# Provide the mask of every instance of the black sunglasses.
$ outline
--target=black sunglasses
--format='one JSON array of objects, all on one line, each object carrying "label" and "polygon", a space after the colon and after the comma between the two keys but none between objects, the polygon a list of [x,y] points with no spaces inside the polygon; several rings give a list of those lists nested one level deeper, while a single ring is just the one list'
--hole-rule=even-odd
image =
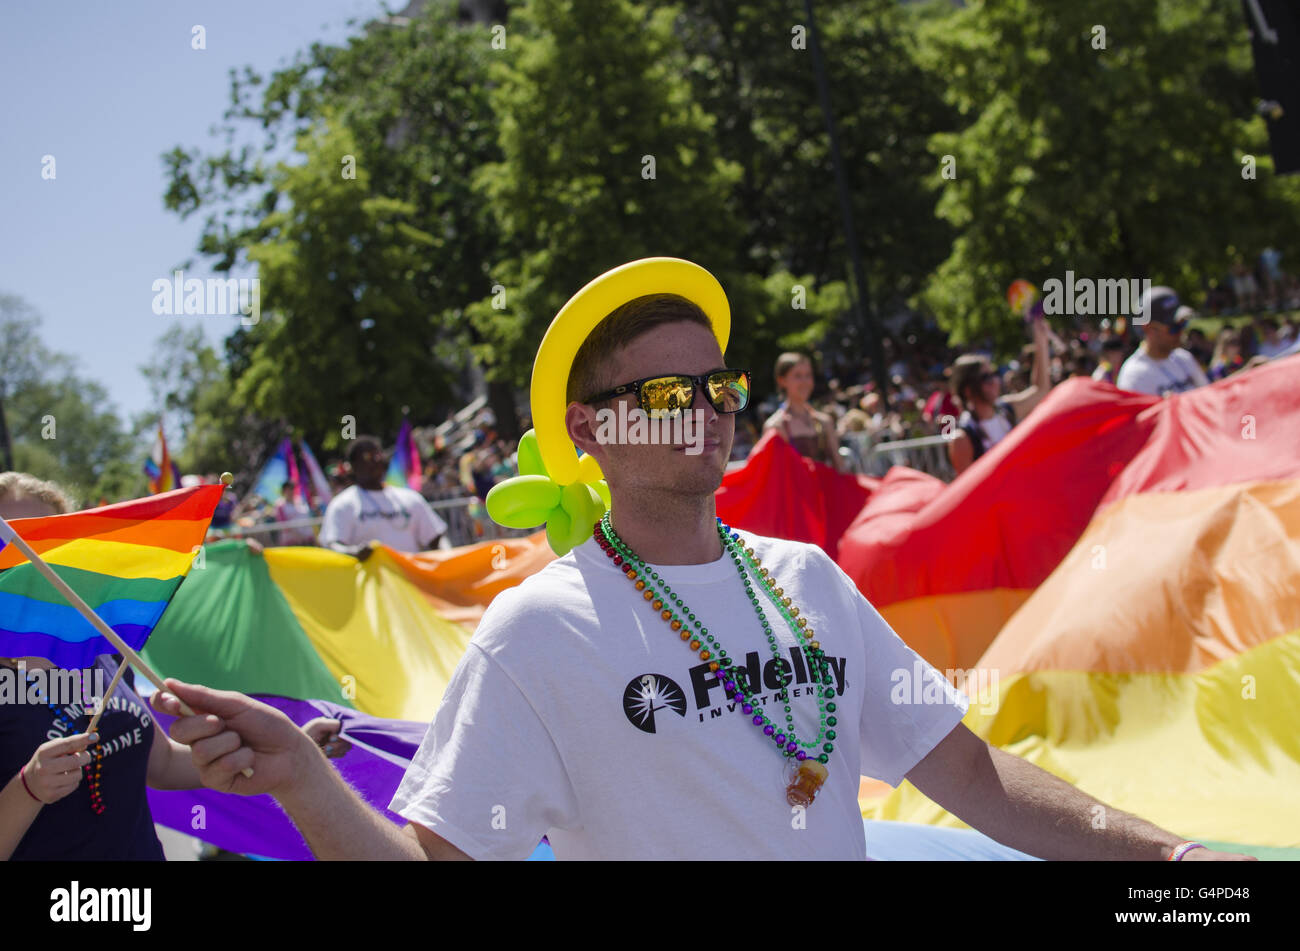
[{"label": "black sunglasses", "polygon": [[669,374],[645,378],[620,385],[582,401],[589,404],[615,398],[628,393],[634,393],[640,408],[654,418],[673,417],[692,406],[697,388],[702,388],[709,402],[718,413],[732,414],[744,410],[748,405],[750,394],[750,376],[748,371],[737,369],[719,369],[703,375]]}]

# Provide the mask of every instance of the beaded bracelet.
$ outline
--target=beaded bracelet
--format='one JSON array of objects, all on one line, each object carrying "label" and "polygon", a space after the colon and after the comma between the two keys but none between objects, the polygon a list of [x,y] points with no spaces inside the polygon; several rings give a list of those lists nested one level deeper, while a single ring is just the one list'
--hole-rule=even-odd
[{"label": "beaded bracelet", "polygon": [[1169,861],[1182,861],[1184,855],[1189,852],[1198,848],[1205,848],[1207,847],[1197,842],[1189,841],[1182,843],[1174,848],[1168,858]]},{"label": "beaded bracelet", "polygon": [[20,769],[20,780],[22,783],[23,787],[31,798],[44,806],[45,803],[33,794],[25,780],[25,763]]}]

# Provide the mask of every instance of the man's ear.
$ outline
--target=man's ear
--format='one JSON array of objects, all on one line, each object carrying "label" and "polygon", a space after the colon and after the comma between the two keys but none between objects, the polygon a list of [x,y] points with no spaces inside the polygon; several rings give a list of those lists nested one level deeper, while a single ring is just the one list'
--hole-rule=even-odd
[{"label": "man's ear", "polygon": [[592,455],[603,465],[604,461],[604,447],[597,438],[597,431],[599,427],[596,410],[585,404],[571,401],[566,410],[565,419],[566,429],[570,438],[576,447],[584,453]]}]

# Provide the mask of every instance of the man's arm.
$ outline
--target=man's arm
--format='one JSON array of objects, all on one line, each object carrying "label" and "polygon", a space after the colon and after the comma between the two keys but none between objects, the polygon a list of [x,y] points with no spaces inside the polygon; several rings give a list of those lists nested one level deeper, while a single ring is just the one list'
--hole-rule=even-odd
[{"label": "man's arm", "polygon": [[[1164,860],[1184,839],[1134,815],[1111,808],[1051,774],[1020,758],[991,746],[960,724],[907,774],[907,779],[931,800],[991,838],[1020,851],[1046,859],[1101,860]],[[1199,849],[1188,852],[1184,860],[1255,860],[1250,856]]]},{"label": "man's arm", "polygon": [[[161,712],[179,717],[170,729],[171,738],[187,747],[204,785],[220,791],[242,795],[269,793],[280,803],[304,837],[313,854],[320,859],[395,860],[466,857],[460,851],[428,830],[403,831],[363,802],[331,766],[314,741],[279,710],[235,692],[213,690],[168,679],[168,693],[156,693],[152,705]],[[182,716],[178,696],[196,712],[194,716]],[[252,777],[242,774],[245,768],[252,768]]]}]

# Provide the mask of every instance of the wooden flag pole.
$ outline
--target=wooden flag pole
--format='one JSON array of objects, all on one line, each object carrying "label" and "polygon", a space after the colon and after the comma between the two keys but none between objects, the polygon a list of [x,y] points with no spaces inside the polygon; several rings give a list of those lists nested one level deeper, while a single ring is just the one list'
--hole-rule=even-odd
[{"label": "wooden flag pole", "polygon": [[106,703],[117,687],[128,665],[127,659],[123,658],[115,674],[103,696],[99,702],[98,707],[86,729],[85,733],[93,733],[106,708]]}]

